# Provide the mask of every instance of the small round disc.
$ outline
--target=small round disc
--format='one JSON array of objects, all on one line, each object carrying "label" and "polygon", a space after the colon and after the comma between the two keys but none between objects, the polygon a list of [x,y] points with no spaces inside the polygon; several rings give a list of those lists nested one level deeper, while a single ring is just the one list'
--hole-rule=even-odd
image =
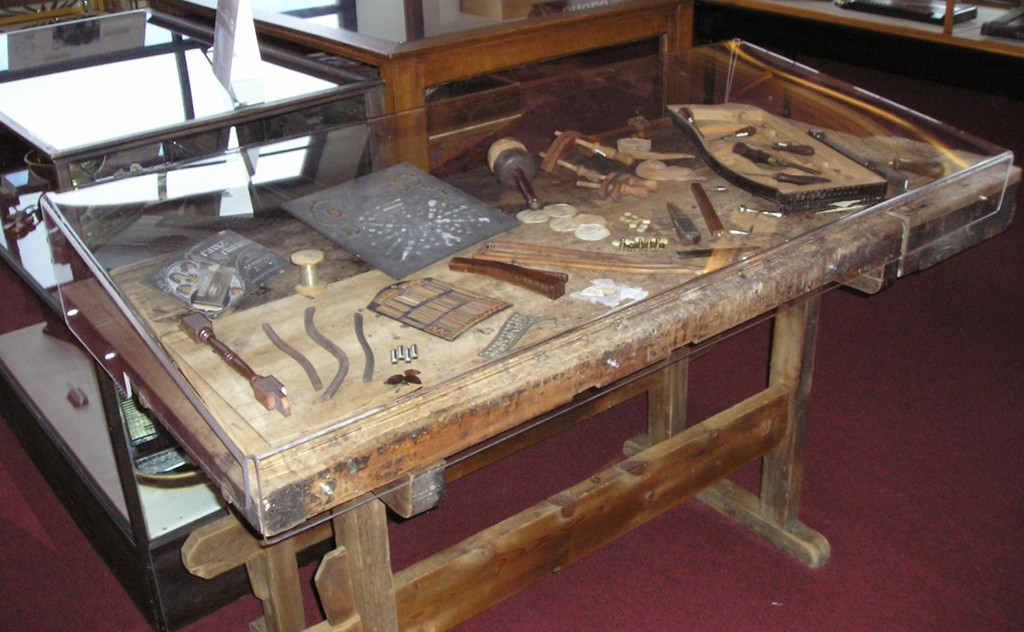
[{"label": "small round disc", "polygon": [[305,249],[294,252],[290,258],[292,263],[299,266],[308,265],[316,265],[323,261],[324,257],[323,251],[315,249]]},{"label": "small round disc", "polygon": [[516,219],[524,223],[542,223],[548,221],[549,215],[543,210],[524,210],[516,213]]},{"label": "small round disc", "polygon": [[552,219],[549,223],[549,227],[556,232],[573,232],[576,227],[573,217],[558,217]]},{"label": "small round disc", "polygon": [[616,147],[619,152],[629,154],[646,153],[651,151],[652,143],[650,139],[634,138],[622,138],[617,140]]},{"label": "small round disc", "polygon": [[582,213],[573,217],[573,221],[577,227],[583,224],[597,224],[603,226],[607,224],[607,220],[603,216],[587,213]]},{"label": "small round disc", "polygon": [[578,239],[585,241],[598,241],[610,236],[610,231],[606,226],[599,224],[582,224],[577,226],[574,232],[574,236]]},{"label": "small round disc", "polygon": [[570,217],[575,215],[578,213],[578,209],[570,204],[562,203],[556,203],[547,205],[541,210],[551,218],[566,217]]}]

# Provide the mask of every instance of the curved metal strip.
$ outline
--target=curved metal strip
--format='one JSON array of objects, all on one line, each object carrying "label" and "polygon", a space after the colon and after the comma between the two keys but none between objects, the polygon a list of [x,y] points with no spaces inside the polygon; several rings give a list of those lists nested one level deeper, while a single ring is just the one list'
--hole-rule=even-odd
[{"label": "curved metal strip", "polygon": [[261,326],[266,335],[277,348],[288,355],[300,365],[306,373],[314,389],[318,391],[323,388],[322,382],[315,368],[309,360],[298,351],[289,345],[277,334],[269,323],[265,323]]},{"label": "curved metal strip", "polygon": [[337,358],[339,363],[338,369],[333,379],[321,397],[321,401],[326,401],[332,398],[346,377],[349,366],[349,361],[346,353],[317,330],[313,318],[315,311],[315,306],[309,306],[305,312],[305,328],[308,335],[318,344]]}]

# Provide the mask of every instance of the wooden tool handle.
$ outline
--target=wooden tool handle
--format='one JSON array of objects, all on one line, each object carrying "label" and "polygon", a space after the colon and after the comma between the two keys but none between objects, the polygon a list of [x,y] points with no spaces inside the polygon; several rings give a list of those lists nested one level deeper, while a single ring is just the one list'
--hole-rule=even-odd
[{"label": "wooden tool handle", "polygon": [[453,271],[480,274],[504,281],[553,299],[563,296],[568,275],[561,273],[546,272],[502,262],[460,257],[453,257],[449,262],[449,269]]},{"label": "wooden tool handle", "polygon": [[714,207],[701,184],[697,182],[691,183],[691,190],[696,200],[699,209],[712,235],[718,235],[724,233],[724,227]]},{"label": "wooden tool handle", "polygon": [[693,266],[674,263],[662,263],[641,261],[628,256],[510,242],[493,241],[486,243],[474,258],[508,263],[557,267],[641,274],[691,274],[696,272]]},{"label": "wooden tool handle", "polygon": [[264,376],[257,373],[235,352],[216,337],[212,324],[203,314],[193,313],[181,318],[180,326],[193,341],[210,346],[219,357],[230,367],[249,382],[256,400],[268,410],[276,410],[285,416],[290,416],[290,405],[283,385],[273,376]]}]

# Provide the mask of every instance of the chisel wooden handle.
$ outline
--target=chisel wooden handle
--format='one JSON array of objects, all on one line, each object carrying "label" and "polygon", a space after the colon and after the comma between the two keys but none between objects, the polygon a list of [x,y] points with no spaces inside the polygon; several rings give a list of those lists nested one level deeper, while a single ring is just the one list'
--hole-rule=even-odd
[{"label": "chisel wooden handle", "polygon": [[719,235],[725,232],[724,227],[713,205],[707,195],[702,185],[697,182],[693,182],[690,187],[697,203],[699,209],[712,235]]},{"label": "chisel wooden handle", "polygon": [[501,280],[537,293],[552,299],[556,299],[564,295],[568,275],[562,273],[541,271],[508,263],[461,257],[453,257],[449,262],[449,269],[453,271],[478,274]]}]

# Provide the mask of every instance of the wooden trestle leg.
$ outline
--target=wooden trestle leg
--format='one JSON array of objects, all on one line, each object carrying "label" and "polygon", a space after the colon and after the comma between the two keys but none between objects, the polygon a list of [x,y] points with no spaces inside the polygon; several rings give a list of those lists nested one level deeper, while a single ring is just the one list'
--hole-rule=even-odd
[{"label": "wooden trestle leg", "polygon": [[[386,509],[382,501],[374,499],[348,510],[334,518],[335,542],[338,547],[332,554],[344,550],[349,574],[344,580],[345,586],[351,586],[351,603],[361,623],[362,629],[383,632],[395,632],[399,629],[391,564]],[[338,589],[333,582],[320,581],[324,578],[320,575],[317,580],[318,589],[328,614],[328,622],[335,625],[343,622],[332,620],[331,612],[332,604],[328,603],[325,589]],[[343,604],[347,595],[341,594]]]},{"label": "wooden trestle leg", "polygon": [[680,433],[686,428],[686,404],[688,393],[688,375],[690,358],[688,352],[683,357],[670,363],[659,371],[656,379],[651,381],[647,394],[648,400],[648,412],[647,433],[636,436],[625,442],[623,453],[628,456],[632,456],[656,444]]},{"label": "wooden trestle leg", "polygon": [[788,431],[778,446],[764,456],[759,496],[750,493],[725,478],[697,495],[701,501],[761,536],[802,563],[816,569],[829,561],[830,549],[827,540],[820,534],[802,524],[798,516],[804,464],[804,454],[807,430],[807,414],[821,296],[814,294],[779,309],[774,321],[769,387],[784,386],[789,392]]},{"label": "wooden trestle leg", "polygon": [[262,555],[255,556],[246,562],[246,568],[254,594],[263,604],[264,617],[250,624],[251,632],[285,632],[303,630],[306,624],[296,554],[296,540],[287,539],[265,549]]}]

